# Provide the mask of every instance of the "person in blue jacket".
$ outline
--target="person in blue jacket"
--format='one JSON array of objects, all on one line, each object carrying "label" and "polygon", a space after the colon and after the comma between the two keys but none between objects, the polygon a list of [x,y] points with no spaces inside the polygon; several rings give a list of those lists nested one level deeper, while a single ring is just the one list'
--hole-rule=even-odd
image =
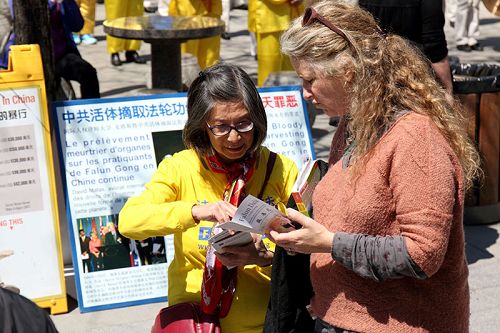
[{"label": "person in blue jacket", "polygon": [[[82,29],[84,22],[78,6],[74,0],[48,0],[48,5],[50,17],[50,25],[54,59],[55,63],[55,72],[58,77],[62,77],[68,81],[75,81],[80,84],[81,98],[100,98],[99,83],[96,70],[93,66],[82,58],[72,38],[72,32],[77,32]],[[7,68],[8,64],[8,52],[4,52],[3,56],[0,62],[0,67]],[[6,46],[6,50],[14,43],[15,37],[13,32]],[[12,9],[11,1],[10,5]]]}]

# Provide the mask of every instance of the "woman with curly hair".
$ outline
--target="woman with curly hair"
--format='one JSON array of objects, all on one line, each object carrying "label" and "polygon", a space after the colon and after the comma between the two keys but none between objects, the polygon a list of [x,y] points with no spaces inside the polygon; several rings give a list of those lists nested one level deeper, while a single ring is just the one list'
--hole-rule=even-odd
[{"label": "woman with curly hair", "polygon": [[295,69],[303,81],[303,96],[329,116],[340,116],[341,120],[332,142],[328,172],[316,187],[313,197],[314,219],[308,218],[292,209],[287,210],[288,218],[303,226],[298,230],[287,233],[270,232],[269,236],[280,246],[289,251],[310,254],[310,276],[314,292],[310,304],[310,312],[316,319],[314,332],[467,332],[469,321],[468,271],[465,254],[463,222],[464,194],[481,174],[478,153],[467,134],[463,110],[448,95],[432,74],[427,61],[408,41],[396,35],[385,35],[368,12],[340,1],[324,0],[315,3],[304,12],[281,37],[281,50],[290,57]]}]

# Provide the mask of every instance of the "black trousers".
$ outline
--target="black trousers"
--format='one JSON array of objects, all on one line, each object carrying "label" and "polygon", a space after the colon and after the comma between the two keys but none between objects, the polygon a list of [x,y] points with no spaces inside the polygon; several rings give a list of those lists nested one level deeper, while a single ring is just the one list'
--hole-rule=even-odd
[{"label": "black trousers", "polygon": [[80,85],[81,97],[82,99],[95,98],[100,98],[99,85],[96,69],[89,63],[82,58],[79,54],[73,53],[69,53],[60,58],[56,63],[56,75],[67,80],[77,81]]}]

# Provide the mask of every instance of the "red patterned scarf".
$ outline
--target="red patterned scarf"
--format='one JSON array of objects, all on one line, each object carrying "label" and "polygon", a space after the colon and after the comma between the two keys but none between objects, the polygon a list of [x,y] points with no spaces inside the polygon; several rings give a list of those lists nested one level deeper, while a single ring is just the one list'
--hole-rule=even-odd
[{"label": "red patterned scarf", "polygon": [[[237,275],[237,268],[227,269],[217,258],[214,253],[214,249],[210,246],[207,250],[206,260],[201,290],[201,305],[203,312],[211,314],[217,314],[222,318],[227,315],[231,306],[236,287]],[[240,162],[236,162],[230,165],[225,165],[218,159],[216,155],[209,155],[206,159],[211,170],[216,173],[225,173],[228,181],[223,194],[223,199],[236,206],[238,206],[245,197],[244,187],[253,175],[255,167],[255,156],[252,156]],[[214,225],[212,233],[216,234],[223,230]]]}]

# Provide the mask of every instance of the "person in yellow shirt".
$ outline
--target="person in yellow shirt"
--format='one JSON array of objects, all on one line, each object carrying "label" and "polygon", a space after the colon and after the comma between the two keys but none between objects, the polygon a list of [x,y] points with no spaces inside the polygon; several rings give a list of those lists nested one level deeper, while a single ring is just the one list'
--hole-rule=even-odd
[{"label": "person in yellow shirt", "polygon": [[[222,12],[222,5],[221,0],[171,0],[169,7],[169,16],[202,16],[218,18],[220,19]],[[206,38],[190,40],[181,44],[181,51],[184,53],[189,53],[196,57],[199,65],[202,70],[218,63],[220,59],[220,36]]]},{"label": "person in yellow shirt", "polygon": [[304,8],[302,4],[302,0],[249,0],[248,7],[248,30],[256,34],[257,46],[258,76],[258,86],[262,86],[269,73],[288,70],[293,70],[290,60],[281,53],[279,40],[280,36],[289,26],[292,20],[302,14]]},{"label": "person in yellow shirt", "polygon": [[[267,119],[263,104],[252,80],[240,67],[228,64],[218,64],[202,71],[189,87],[187,104],[188,118],[182,135],[187,149],[163,159],[151,180],[140,195],[128,199],[119,216],[119,230],[124,236],[134,239],[139,239],[170,234],[174,235],[175,255],[168,272],[168,301],[170,305],[186,302],[201,302],[201,289],[209,238],[214,224],[229,221],[244,195],[249,194],[257,197],[263,188],[262,200],[273,205],[287,202],[298,172],[294,162],[278,153],[268,181],[264,180],[271,151],[262,145],[267,133]],[[262,333],[265,314],[269,299],[271,266],[274,247],[267,239],[264,243],[260,237],[255,237],[254,242],[238,247],[225,247],[223,252],[214,254],[226,267],[235,266],[237,284],[227,316],[220,318],[222,331],[236,333]],[[237,195],[243,194],[238,200]]]},{"label": "person in yellow shirt", "polygon": [[[137,51],[140,49],[141,44],[141,40],[134,40],[118,38],[107,35],[106,37],[107,43],[107,50],[110,55],[111,53],[111,63],[115,66],[121,66],[123,63],[119,56],[119,52],[125,51],[125,62],[133,62],[141,64],[146,63],[146,60],[140,56]],[[143,16],[144,9],[143,4],[143,0],[106,0],[105,2],[106,20],[110,20],[121,17],[134,16]]]},{"label": "person in yellow shirt", "polygon": [[77,33],[73,33],[73,37],[75,44],[92,45],[97,43],[97,39],[93,36],[94,32],[95,24],[95,20],[96,0],[77,0],[76,3],[78,4],[81,13],[84,20],[84,25],[82,29]]}]

